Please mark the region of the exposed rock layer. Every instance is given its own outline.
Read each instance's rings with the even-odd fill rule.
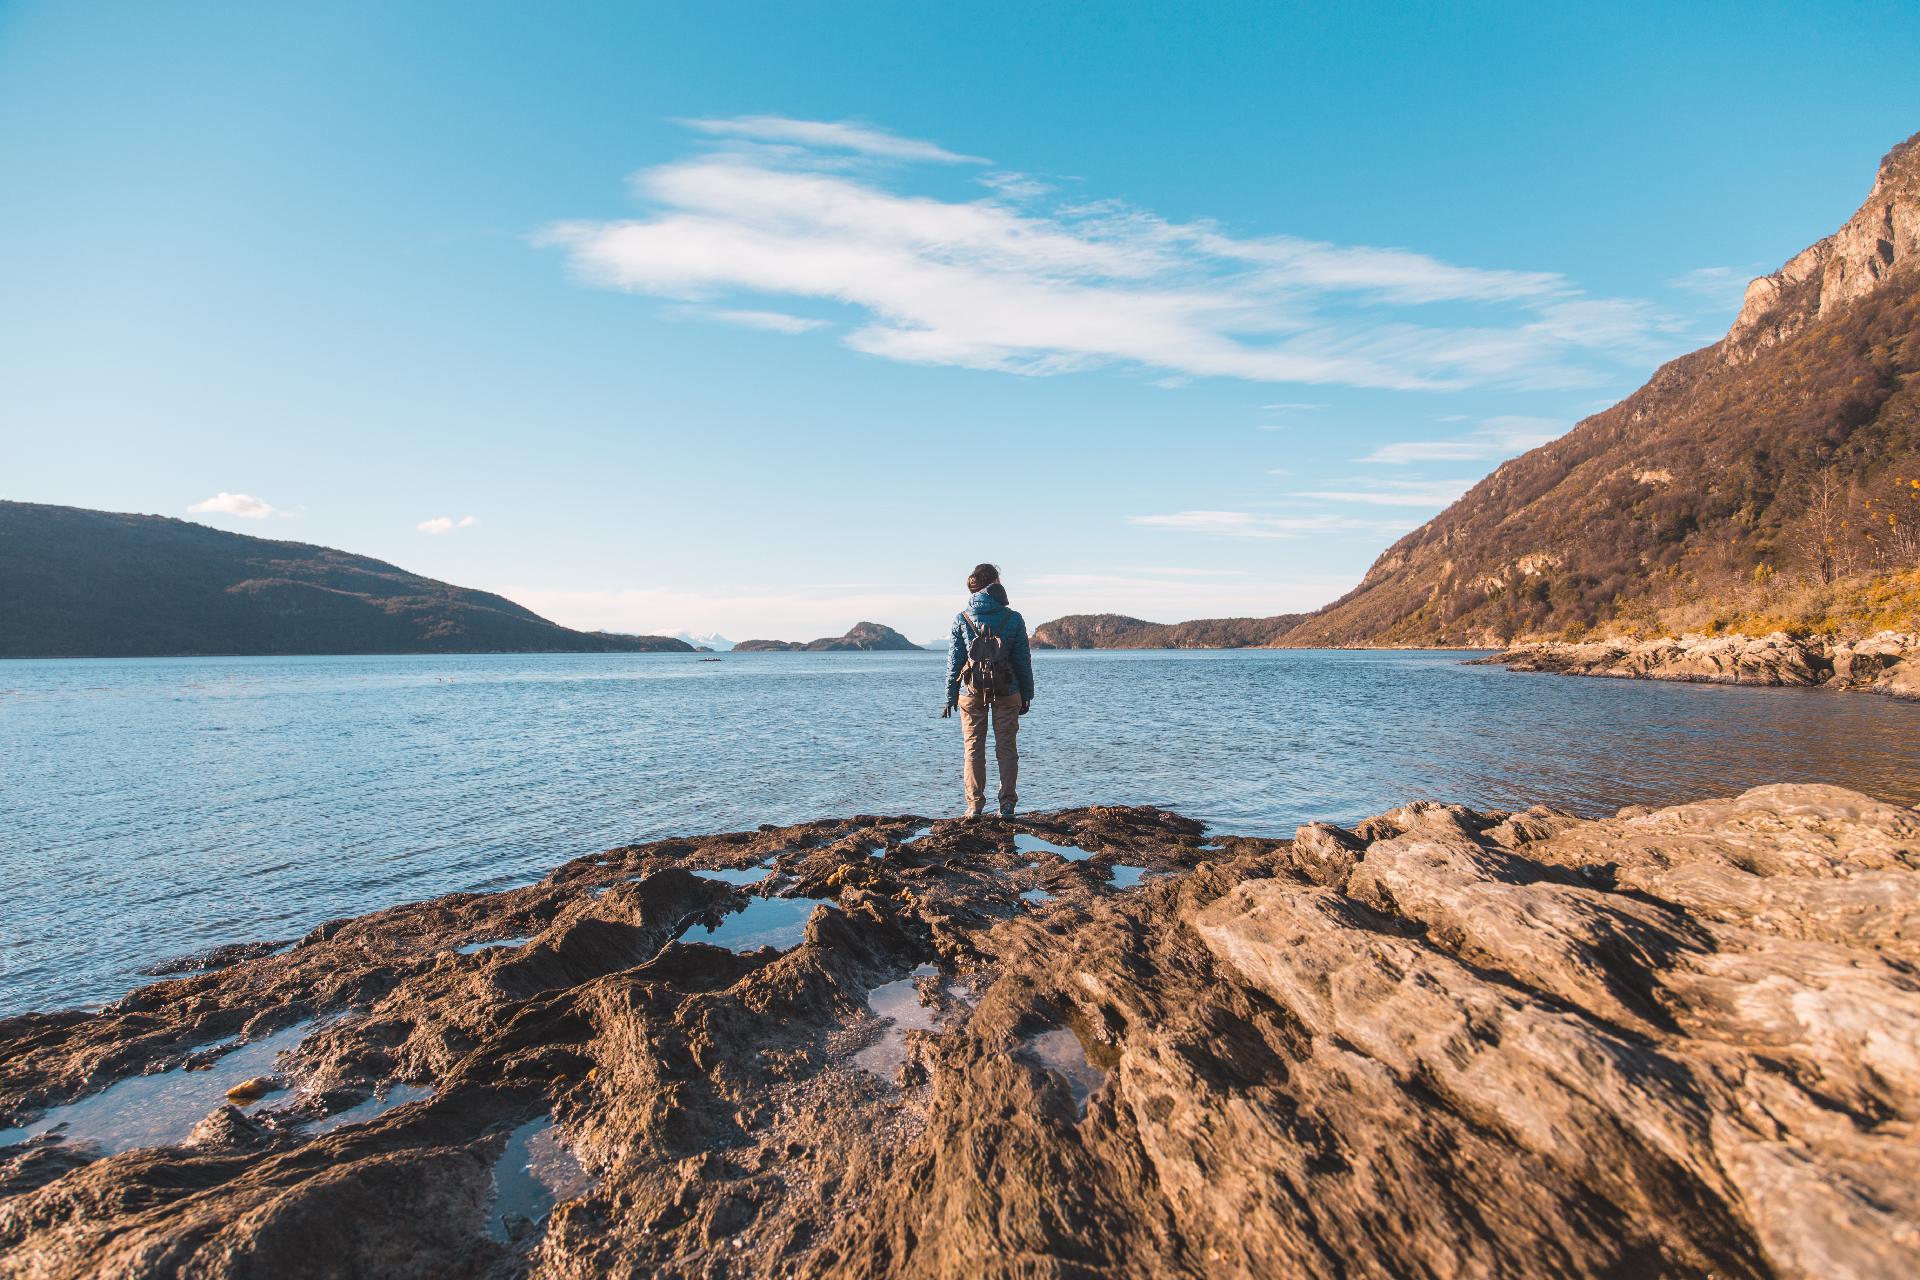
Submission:
[[[1346,829],[1315,823],[1289,842],[1201,836],[1197,824],[1151,809],[1087,809],[1023,820],[1018,829],[1095,852],[1085,861],[1017,849],[1009,824],[943,824],[913,840],[915,820],[864,818],[622,849],[572,862],[527,889],[450,897],[319,927],[291,951],[144,988],[101,1012],[33,1015],[0,1023],[0,1110],[25,1115],[134,1073],[210,1054],[205,1045],[326,1015],[279,1072],[296,1089],[212,1112],[183,1145],[96,1158],[74,1140],[0,1150],[0,1276],[1539,1276],[1901,1277],[1920,1265],[1920,816],[1832,787],[1768,787],[1734,798],[1589,822],[1541,809],[1505,816],[1418,803]],[[773,890],[827,897],[793,950],[736,955],[681,932],[742,902],[738,890],[685,870],[774,859]],[[548,1114],[587,1173],[543,1222],[489,1235],[493,1165],[512,1133]],[[878,1031],[864,994],[924,963],[936,1030],[907,1035],[908,1064],[891,1083],[852,1067],[851,1054]],[[396,1079],[434,1088],[433,1096],[315,1136],[324,1114]],[[1107,881],[1114,862],[1169,873],[1122,892]],[[527,943],[462,954],[458,945],[521,935]]]
[[[1820,686],[1839,689],[1862,689],[1907,699],[1920,699],[1920,634],[1885,632],[1854,641],[1815,636],[1797,637],[1778,632],[1764,637],[1687,635],[1642,641],[1543,642],[1520,645],[1479,661],[1506,665],[1514,670],[1578,675],[1772,686]]]

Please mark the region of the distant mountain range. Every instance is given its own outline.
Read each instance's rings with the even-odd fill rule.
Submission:
[[[681,640],[697,650],[706,650],[714,652],[727,652],[734,648],[734,642],[718,634],[694,634],[682,631],[676,634],[674,638]]]
[[[1281,615],[1269,618],[1239,618],[1200,620],[1173,624],[1157,624],[1118,614],[1068,615],[1037,627],[1031,638],[1035,649],[1203,648],[1257,647],[1274,643],[1308,617],[1304,614]]]
[[[818,639],[805,643],[773,640],[749,640],[735,643],[732,652],[827,652],[850,651],[919,651],[920,647],[892,628],[870,622],[859,622],[843,636]]]
[[[111,513],[71,507],[0,501],[0,657],[38,657],[492,652],[688,652],[693,647],[675,638],[579,632],[558,625],[498,595],[428,579],[380,561],[320,546],[246,536],[162,516]]]
[[[1749,285],[1741,312],[1722,341],[1662,366],[1641,389],[1552,442],[1503,464],[1441,514],[1384,551],[1354,590],[1304,618],[1276,618],[1269,638],[1239,620],[1158,625],[1107,615],[1067,617],[1041,626],[1035,636],[1063,647],[1175,647],[1194,644],[1309,646],[1490,646],[1525,637],[1576,637],[1594,629],[1653,635],[1689,629],[1764,632],[1778,627],[1876,629],[1920,626],[1920,276],[1920,140],[1918,133],[1884,157],[1867,201],[1841,229]]]

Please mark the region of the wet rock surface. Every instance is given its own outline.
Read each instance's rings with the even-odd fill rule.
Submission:
[[[1687,635],[1642,641],[1540,642],[1519,645],[1479,661],[1531,672],[1770,686],[1810,686],[1864,690],[1907,699],[1920,699],[1920,634],[1883,632],[1853,641],[1775,633],[1764,637]]]
[[[1734,798],[1589,822],[1546,810],[1501,815],[1416,803],[1347,829],[1315,823],[1291,842],[1202,835],[1198,824],[1156,809],[1097,808],[970,824],[865,817],[624,848],[576,860],[529,888],[440,898],[318,928],[290,950],[140,989],[103,1011],[29,1015],[0,1022],[0,1272],[0,1276],[195,1276],[1903,1276],[1920,1263],[1920,815],[1832,787],[1769,787]],[[244,1108],[200,1088],[207,1109],[166,1145],[105,1148],[46,1120],[126,1079],[190,1080],[273,1041],[272,1091]],[[759,895],[820,899],[795,945],[738,951],[693,940]],[[765,879],[732,885],[710,873],[766,865]]]

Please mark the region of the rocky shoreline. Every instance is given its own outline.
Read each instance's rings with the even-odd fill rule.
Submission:
[[[576,860],[524,889],[443,898],[322,925],[296,944],[205,957],[226,967],[145,986],[103,1010],[26,1015],[0,1022],[1,1276],[1028,1276],[1908,1276],[1920,1260],[1920,815],[1833,787],[1779,785],[1720,800],[1588,821],[1543,809],[1499,815],[1421,802],[1344,829],[1315,823],[1287,841],[1205,835],[1199,824],[1157,809],[1094,808],[974,825],[865,817],[628,847]]]
[[[1920,699],[1920,634],[1887,631],[1856,640],[1774,633],[1763,637],[1687,635],[1641,641],[1535,642],[1517,645],[1475,662],[1502,665],[1517,671],[1608,677],[1773,686],[1811,686],[1868,691],[1906,699]]]

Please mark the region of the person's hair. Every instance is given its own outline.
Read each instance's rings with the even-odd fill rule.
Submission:
[[[978,592],[1000,582],[1000,572],[994,564],[984,562],[977,565],[967,577],[967,586],[970,592]]]

